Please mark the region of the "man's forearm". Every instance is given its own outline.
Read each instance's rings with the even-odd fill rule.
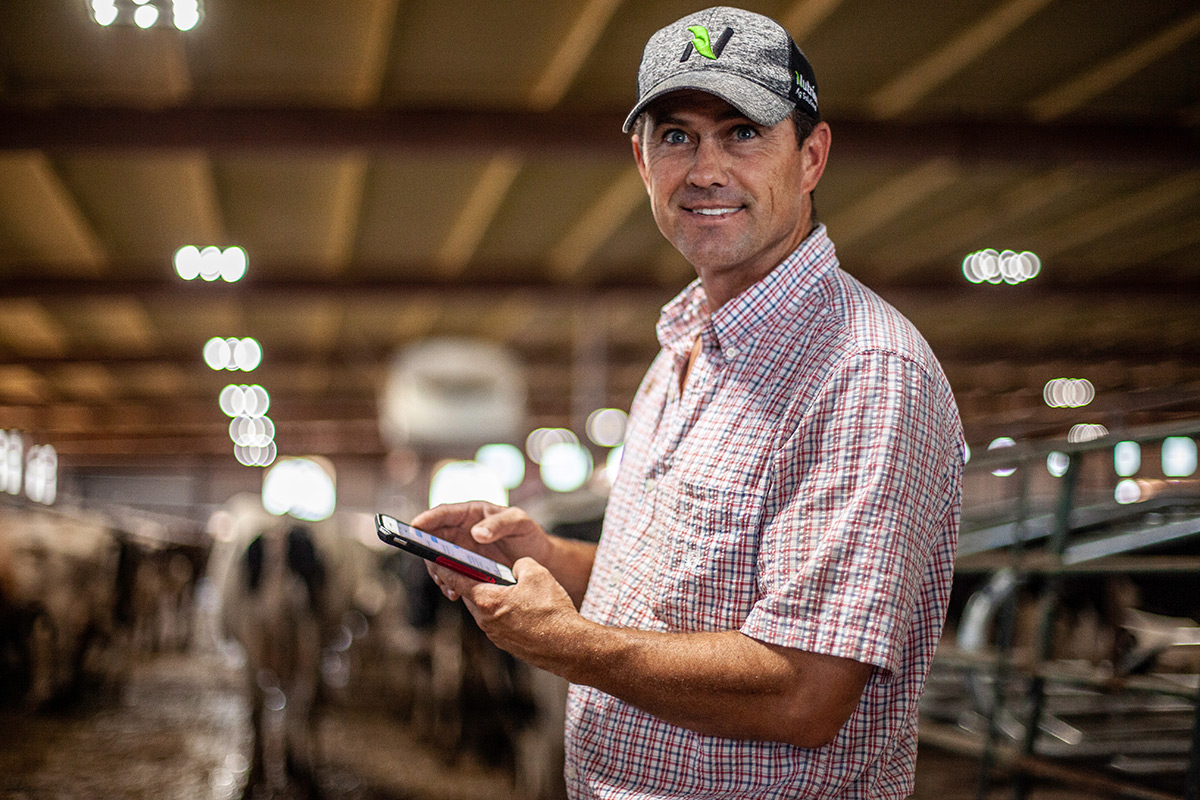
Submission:
[[[728,738],[780,741],[803,747],[819,747],[832,739],[854,710],[873,668],[855,661],[765,644],[735,631],[688,634],[647,632],[585,623],[573,645],[566,646],[561,672],[572,682],[593,686],[664,720],[701,733]]]
[[[661,633],[602,625],[586,619],[578,611],[594,561],[594,544],[543,535],[540,552],[514,562],[517,585],[502,587],[480,583],[436,564],[430,570],[451,599],[462,598],[485,633],[500,647],[530,663],[579,684],[592,686],[676,725],[714,736],[784,742],[803,747],[818,747],[831,740],[853,712],[874,667],[852,660],[764,643],[733,630],[707,633]]]

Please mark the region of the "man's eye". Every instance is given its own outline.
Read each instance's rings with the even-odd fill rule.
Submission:
[[[667,131],[663,138],[664,142],[671,144],[681,144],[687,142],[687,136],[683,131],[676,129]]]
[[[755,138],[757,135],[757,131],[753,128],[749,126],[738,126],[734,132],[735,138],[739,140],[749,140]]]

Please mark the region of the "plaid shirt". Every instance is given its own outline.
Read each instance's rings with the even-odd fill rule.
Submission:
[[[662,348],[633,402],[627,443],[583,608],[585,616],[600,623],[648,630],[682,632],[736,630],[763,642],[858,660],[876,666],[858,707],[833,742],[819,749],[706,736],[671,725],[590,687],[572,685],[568,706],[566,779],[572,798],[897,798],[911,794],[916,752],[917,703],[941,631],[950,589],[958,524],[963,448],[961,427],[949,385],[928,346],[908,320],[840,269],[823,225],[769,275],[709,316],[697,281],[665,307],[657,330]],[[678,382],[697,334],[703,345],[682,393]]]

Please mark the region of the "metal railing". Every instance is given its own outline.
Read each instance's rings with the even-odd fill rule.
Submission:
[[[1048,702],[1079,705],[1080,692],[1112,705],[1117,697],[1153,697],[1144,708],[1171,711],[1176,727],[1183,711],[1190,715],[1189,731],[1175,731],[1174,747],[1186,745],[1188,760],[1182,788],[1186,800],[1200,800],[1200,687],[1196,675],[1169,678],[1131,674],[1135,664],[1112,663],[1106,670],[1078,668],[1053,659],[1056,627],[1063,606],[1065,582],[1084,576],[1200,576],[1200,556],[1162,553],[1200,537],[1200,481],[1144,480],[1152,496],[1138,503],[1099,499],[1096,482],[1081,491],[1084,461],[1110,451],[1119,440],[1153,445],[1172,437],[1200,436],[1200,420],[1124,431],[1085,442],[1058,440],[1029,441],[986,453],[968,463],[968,478],[1009,473],[1011,495],[1001,505],[1006,513],[973,514],[969,496],[965,498],[956,580],[994,576],[987,621],[992,641],[983,644],[976,629],[971,647],[939,651],[933,666],[963,675],[978,724],[973,736],[963,736],[963,725],[922,724],[923,739],[977,752],[980,762],[978,797],[987,797],[997,769],[1003,765],[1011,775],[1013,800],[1025,800],[1037,779],[1056,779],[1114,796],[1161,799],[1178,795],[1090,763],[1085,769],[1060,755],[1087,755],[1080,732],[1048,710]],[[1036,587],[1037,617],[1032,640],[1018,649],[1016,602],[1021,587]],[[1066,455],[1065,472],[1035,492],[1033,482],[1045,472],[1046,457],[1055,452]],[[1135,763],[1136,743],[1132,733],[1126,763]],[[1077,745],[1055,748],[1048,741]]]

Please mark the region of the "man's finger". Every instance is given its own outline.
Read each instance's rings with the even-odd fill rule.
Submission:
[[[482,543],[489,543],[501,538],[522,532],[522,528],[530,523],[530,519],[527,513],[520,508],[512,507],[504,508],[496,507],[472,527],[471,534],[476,541]]]

